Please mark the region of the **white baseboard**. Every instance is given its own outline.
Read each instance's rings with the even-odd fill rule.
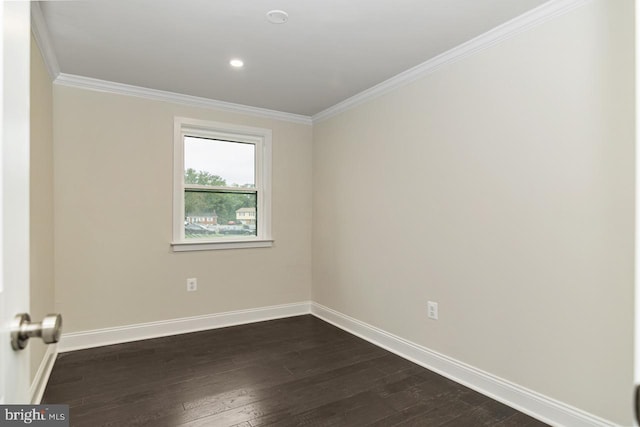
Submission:
[[[68,333],[63,333],[58,348],[58,352],[64,352],[159,337],[219,328],[269,320],[306,314],[310,314],[310,302],[303,302],[213,314],[130,325],[118,327]]]
[[[348,332],[415,363],[442,375],[553,426],[580,427],[614,427],[616,424],[556,400],[533,391],[394,335],[329,308],[313,302],[306,301],[297,303],[184,318],[64,334],[56,350],[54,346],[49,348],[32,386],[32,402],[39,402],[41,398],[57,352],[64,352],[133,341],[205,330],[307,314],[311,314]]]
[[[29,393],[31,404],[39,404],[41,401],[44,393],[56,359],[58,351],[57,350],[57,344],[51,344],[46,347],[46,351],[35,375],[29,390]]]
[[[415,363],[442,375],[544,422],[554,426],[581,427],[611,427],[617,425],[606,420],[498,377],[414,343],[319,304],[311,302],[311,314],[348,332]]]

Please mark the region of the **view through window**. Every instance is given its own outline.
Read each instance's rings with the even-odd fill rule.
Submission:
[[[185,239],[237,237],[238,236],[257,236],[257,192],[255,182],[255,144],[219,140],[190,136],[184,136],[184,187]]]

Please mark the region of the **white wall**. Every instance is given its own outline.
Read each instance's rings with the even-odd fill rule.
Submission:
[[[53,226],[53,103],[52,84],[37,44],[32,35],[31,42],[30,108],[30,260],[30,313],[33,321],[41,321],[45,315],[54,312],[54,291],[53,250],[54,241]],[[47,349],[41,340],[32,339],[29,344],[31,360],[31,380],[33,380]]]
[[[411,84],[315,125],[313,159],[313,300],[324,305],[497,376],[622,425],[631,424],[633,364],[634,104],[633,1],[595,0],[563,16],[439,70]],[[440,320],[427,320],[427,299],[439,302]]]
[[[311,283],[311,126],[183,106],[170,103],[54,85],[55,262],[56,310],[64,314],[66,332],[81,331],[303,301],[309,300]],[[273,129],[273,248],[172,253],[169,244],[172,238],[172,182],[173,116],[181,116]],[[186,293],[187,277],[198,277],[198,291]]]

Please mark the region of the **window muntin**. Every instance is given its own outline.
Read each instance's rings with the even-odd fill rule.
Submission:
[[[252,241],[258,247],[270,246],[270,192],[271,130],[180,118],[176,118],[174,141],[174,250],[216,249],[238,247],[252,247]]]

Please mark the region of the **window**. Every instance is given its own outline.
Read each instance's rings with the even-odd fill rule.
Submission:
[[[270,225],[270,215],[271,130],[182,118],[174,118],[174,174],[173,251],[221,249],[252,247],[268,247],[272,245]]]

